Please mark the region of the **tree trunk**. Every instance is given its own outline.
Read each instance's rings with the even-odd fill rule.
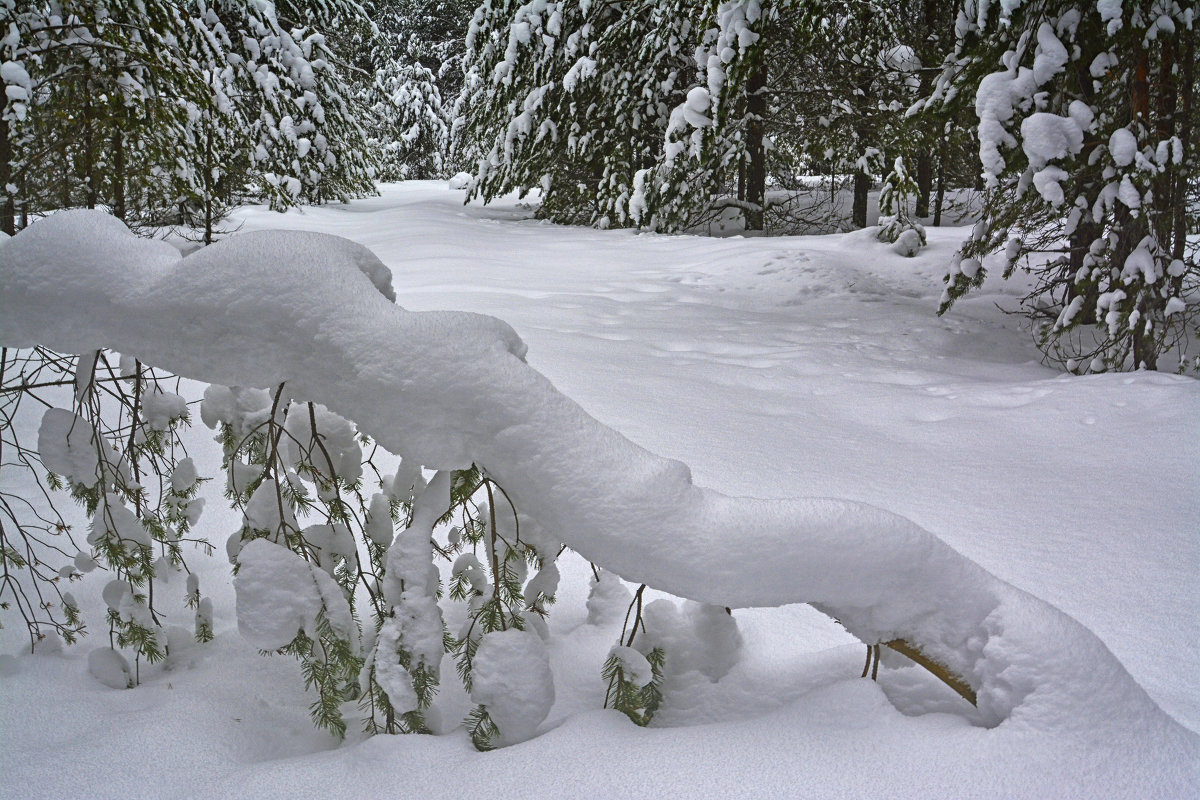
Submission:
[[[0,209],[0,230],[9,235],[15,234],[15,199],[8,187],[12,184],[12,150],[10,138],[10,125],[3,117],[3,113],[7,111],[7,99],[0,113],[0,189],[4,195],[4,201]]]
[[[938,139],[937,157],[936,194],[933,221],[933,226],[941,227],[946,189],[945,170],[946,151],[950,132],[949,126],[946,127]]]
[[[113,174],[111,178],[113,192],[112,211],[113,215],[122,221],[126,222],[126,163],[123,134],[119,126],[114,129],[112,142],[113,150]]]
[[[1133,339],[1133,356],[1135,369],[1142,368],[1149,370],[1157,370],[1157,357],[1156,344],[1152,333],[1146,329],[1149,318],[1143,310],[1143,315],[1131,335]]]
[[[916,171],[916,183],[918,189],[916,203],[915,215],[920,218],[928,217],[930,212],[930,203],[933,180],[933,156],[927,152],[922,152],[917,156]]]
[[[929,216],[933,177],[934,146],[942,140],[939,128],[943,127],[936,117],[928,120],[918,117],[917,145],[919,149],[916,160],[916,176],[917,193],[915,215],[921,219]],[[921,37],[917,52],[924,66],[931,66],[940,60],[934,41],[939,23],[944,17],[937,0],[923,0]],[[923,69],[919,74],[919,91],[921,97],[928,97],[931,89],[931,74]]]
[[[1175,171],[1177,184],[1174,209],[1172,258],[1182,260],[1185,254],[1187,229],[1186,229],[1185,206],[1189,173],[1194,174],[1193,117],[1195,113],[1196,77],[1195,70],[1197,57],[1196,42],[1200,34],[1194,29],[1184,34],[1187,42],[1179,86],[1181,90],[1178,112],[1181,122],[1179,135],[1182,146],[1183,163]],[[1176,279],[1177,291],[1182,291],[1182,276]]]
[[[861,167],[856,169],[853,181],[853,191],[852,224],[857,228],[864,228],[867,224],[868,195],[871,184],[870,176]]]
[[[98,194],[96,185],[94,144],[93,135],[93,111],[91,101],[91,89],[90,82],[85,77],[83,84],[83,109],[82,113],[83,131],[83,176],[85,183],[86,208],[93,209],[97,206]]]
[[[765,209],[766,157],[764,127],[767,110],[765,92],[767,80],[767,68],[765,63],[761,63],[750,78],[747,87],[747,128],[745,201],[756,208],[746,211],[746,230],[761,231],[765,228]]]
[[[212,154],[212,126],[208,125],[205,132],[205,151],[203,184],[204,188],[204,241],[206,245],[212,244],[214,223],[213,216],[213,194],[214,188],[212,184],[213,161]]]

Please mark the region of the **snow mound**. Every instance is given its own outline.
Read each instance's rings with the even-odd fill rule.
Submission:
[[[447,312],[410,313],[388,301],[362,273],[363,247],[333,237],[289,232],[235,236],[183,258],[166,244],[138,239],[113,218],[94,210],[53,214],[0,245],[0,337],[4,346],[43,345],[70,353],[108,347],[188,377],[233,386],[287,385],[295,397],[320,403],[355,422],[386,449],[440,471],[478,464],[505,489],[516,505],[584,557],[624,578],[710,605],[733,607],[811,603],[867,643],[901,640],[922,656],[960,677],[975,695],[985,723],[1094,733],[1120,721],[1149,733],[1176,728],[1093,633],[1052,606],[1000,580],[906,518],[860,503],[829,498],[763,499],[730,496],[693,485],[687,465],[652,454],[597,421],[524,362],[525,346],[508,324],[486,316]],[[270,543],[253,544],[250,556],[243,555],[242,591],[265,602],[274,584],[287,584],[286,624],[270,618],[246,627],[271,646],[308,625],[319,593],[319,573],[270,554]],[[1042,156],[1073,146],[1075,130],[1058,129]]]
[[[121,653],[114,649],[107,647],[98,647],[90,652],[88,656],[88,673],[102,684],[111,688],[118,689],[132,688],[134,684],[132,672],[127,661]]]
[[[910,258],[917,255],[923,245],[922,238],[920,232],[914,229],[910,228],[900,233],[891,247],[892,251],[902,256]]]
[[[238,554],[239,571],[234,580],[237,602],[238,627],[243,637],[260,650],[270,651],[284,648],[302,631],[312,638],[317,638],[318,616],[323,613],[334,631],[353,642],[358,639],[348,603],[334,579],[287,548],[264,539],[256,539],[247,543]]]
[[[511,745],[530,739],[549,713],[555,698],[553,678],[544,644],[535,632],[512,629],[488,633],[482,637],[473,661],[471,699],[484,707],[501,733],[496,744]]]
[[[588,624],[603,625],[621,621],[627,611],[633,596],[619,576],[607,571],[600,571],[590,582],[590,591],[586,603]]]

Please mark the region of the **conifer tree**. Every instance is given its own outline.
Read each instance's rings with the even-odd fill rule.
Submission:
[[[449,146],[449,111],[446,91],[456,92],[461,79],[461,67],[455,56],[455,45],[461,45],[470,11],[459,7],[459,3],[410,0],[376,0],[367,7],[375,29],[359,43],[352,58],[363,78],[359,91],[371,148],[379,161],[377,179],[385,181],[434,178],[443,175]]]
[[[542,190],[541,214],[556,221],[608,225],[632,224],[636,221],[628,203],[636,192],[635,173],[652,165],[663,140],[671,109],[683,99],[683,89],[691,74],[695,31],[691,1],[640,2],[621,4],[532,3],[504,2],[481,5],[472,19],[467,39],[465,84],[456,111],[456,160],[470,164],[476,178],[473,194],[490,200],[512,190]]]
[[[1075,372],[1158,367],[1161,354],[1186,342],[1188,327],[1194,328],[1195,305],[1188,300],[1200,274],[1195,245],[1187,236],[1196,231],[1196,9],[1179,2],[1084,3],[1071,0],[998,4],[985,0],[968,0],[958,21],[958,45],[933,99],[973,95],[986,190],[983,216],[951,265],[940,311],[944,311],[985,278],[984,257],[1000,251],[1006,278],[1020,267],[1034,274],[1034,287],[1023,303],[1046,357]]]
[[[286,29],[272,5],[221,0],[176,3],[165,0],[41,0],[27,4],[0,4],[0,23],[8,33],[3,42],[5,94],[0,159],[5,197],[0,199],[0,227],[15,231],[18,219],[53,208],[104,205],[130,223],[184,222],[203,226],[209,239],[216,209],[259,191],[278,209],[299,202],[345,199],[371,191],[371,166],[358,116],[335,57],[321,34],[310,28]],[[326,18],[300,7],[305,24],[330,24],[358,8],[346,0],[320,4]]]

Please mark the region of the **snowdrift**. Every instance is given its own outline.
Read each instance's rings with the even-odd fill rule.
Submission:
[[[625,578],[702,602],[735,607],[812,603],[867,643],[902,640],[968,683],[987,724],[1096,734],[1120,719],[1122,735],[1151,736],[1196,751],[1195,737],[1162,712],[1095,635],[1056,608],[1000,580],[915,524],[897,515],[858,502],[818,498],[778,500],[732,497],[693,485],[687,465],[657,456],[596,421],[524,362],[525,346],[509,325],[488,316],[450,312],[411,313],[392,303],[389,272],[365,247],[334,236],[287,231],[241,234],[182,258],[170,245],[137,238],[114,218],[92,210],[53,214],[0,245],[0,344],[14,348],[40,344],[68,353],[110,348],[190,378],[228,385],[271,386],[286,382],[295,396],[316,401],[353,420],[389,450],[438,470],[479,465],[509,493],[518,506],[578,553]]]

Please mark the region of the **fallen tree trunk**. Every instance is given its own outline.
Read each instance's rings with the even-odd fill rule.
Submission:
[[[408,313],[384,297],[391,275],[369,250],[337,237],[293,231],[237,235],[183,258],[167,244],[135,238],[120,222],[98,211],[56,213],[0,245],[0,345],[18,347],[37,344],[72,353],[107,347],[187,377],[228,385],[267,386],[286,382],[290,390],[350,418],[389,450],[435,469],[461,469],[477,463],[521,508],[573,550],[625,578],[704,603],[733,607],[811,603],[867,643],[880,642],[918,662],[977,706],[987,725],[1020,718],[1029,725],[1097,727],[1117,714],[1157,727],[1178,725],[1159,709],[1095,635],[1062,612],[995,577],[907,519],[862,503],[824,498],[769,500],[729,496],[693,485],[687,465],[652,454],[594,419],[523,361],[525,346],[511,328],[495,318],[455,312]]]

